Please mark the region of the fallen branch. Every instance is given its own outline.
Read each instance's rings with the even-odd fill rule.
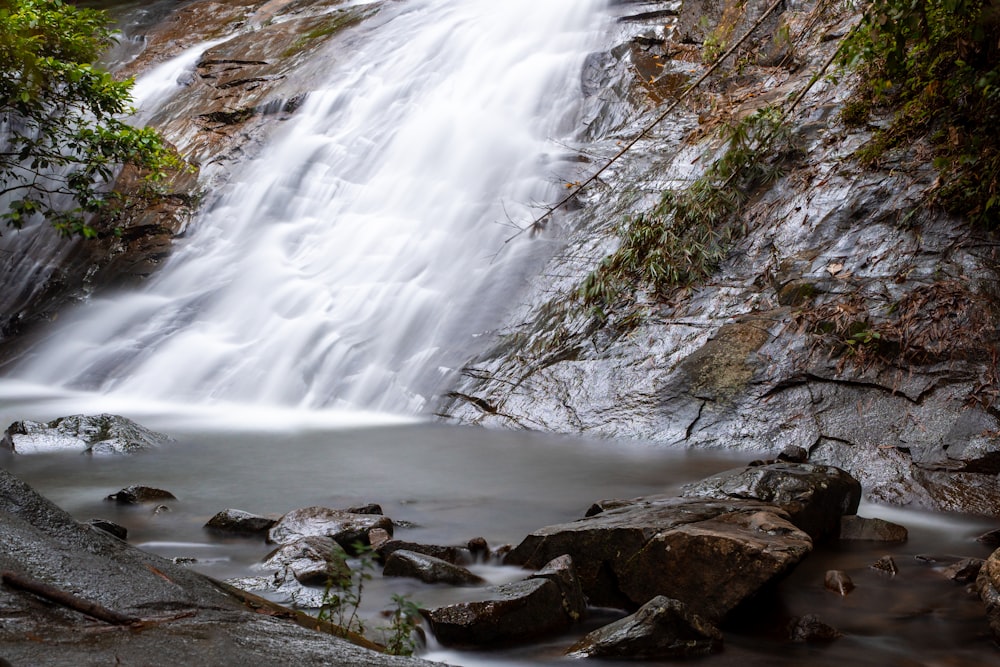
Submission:
[[[28,592],[54,603],[107,623],[115,625],[137,625],[142,623],[143,619],[125,615],[107,608],[97,603],[89,601],[57,588],[34,579],[9,571],[0,572],[0,578],[7,586]]]

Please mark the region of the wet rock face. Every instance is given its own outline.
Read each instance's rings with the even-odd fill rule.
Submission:
[[[804,155],[788,167],[786,176],[755,194],[734,223],[748,232],[730,245],[715,274],[693,286],[660,296],[634,284],[636,303],[608,310],[605,323],[587,316],[574,296],[585,279],[619,243],[612,221],[649,211],[667,185],[698,177],[700,156],[717,146],[706,134],[708,119],[678,108],[603,177],[609,188],[581,195],[563,251],[540,271],[492,348],[466,364],[466,372],[436,411],[459,422],[653,440],[667,444],[772,452],[791,446],[807,451],[809,462],[840,467],[859,480],[873,501],[932,509],[1000,516],[1000,423],[995,407],[998,314],[994,306],[997,271],[991,259],[993,239],[938,211],[917,206],[938,175],[912,155],[888,156],[885,171],[855,169],[852,154],[871,137],[867,130],[846,128],[838,119],[848,88],[842,84],[811,87],[790,127]],[[635,137],[665,109],[651,105],[641,81],[623,79],[636,65],[635,50],[658,51],[663,72],[704,73],[703,52],[686,50],[680,40],[703,45],[721,23],[741,33],[771,2],[683,3],[676,32],[664,31],[661,23],[637,24],[631,40],[589,59],[585,75],[589,129],[600,138]],[[797,69],[743,67],[714,74],[698,92],[739,116],[802,87],[837,46],[823,35],[838,34],[857,17],[845,14],[820,21],[796,50]],[[788,3],[775,18],[796,33],[814,4]],[[634,206],[624,204],[619,192],[638,192]],[[623,119],[622,108],[635,110],[633,125]],[[773,25],[760,34],[776,35]]]
[[[253,535],[258,534],[264,536],[277,523],[276,519],[257,515],[237,509],[226,509],[216,514],[205,524],[205,528],[215,532],[241,535]]]
[[[788,572],[812,550],[812,539],[792,524],[787,514],[776,506],[749,500],[724,501],[656,498],[644,499],[573,522],[544,528],[531,534],[506,556],[505,563],[540,568],[557,556],[571,555],[585,594],[592,605],[634,609],[660,594],[686,603],[693,612],[714,621],[722,619],[741,602]]]
[[[127,418],[115,415],[102,414],[93,416],[79,415],[64,417],[45,423],[26,421],[13,422],[5,431],[0,445],[18,454],[48,453],[58,451],[74,451],[97,455],[130,454],[146,450],[154,449],[171,441],[169,436],[152,431]]]
[[[840,525],[839,539],[847,541],[872,541],[896,543],[908,541],[908,530],[903,526],[877,518],[865,518],[855,515],[842,517]]]
[[[645,604],[634,614],[590,633],[567,651],[571,657],[621,658],[650,660],[692,657],[722,651],[723,635],[716,627],[702,618],[689,612],[683,603],[661,596],[657,596]]]
[[[166,490],[140,485],[132,485],[106,497],[106,501],[113,501],[122,504],[138,504],[159,502],[165,500],[176,500],[176,496],[172,493]]]
[[[322,586],[331,581],[338,581],[351,574],[347,560],[348,556],[344,549],[331,538],[314,535],[298,539],[280,547],[267,556],[263,563],[264,567],[276,570],[274,582],[279,586],[285,583],[290,575],[303,586]]]

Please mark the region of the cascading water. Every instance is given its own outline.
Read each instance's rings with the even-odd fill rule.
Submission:
[[[495,323],[516,291],[520,268],[532,254],[528,243],[512,244],[493,260],[511,232],[507,219],[531,220],[533,203],[553,200],[560,186],[551,156],[563,153],[556,141],[574,134],[582,60],[602,30],[604,0],[410,0],[351,54],[339,54],[337,66],[258,158],[242,167],[219,197],[212,198],[164,268],[143,290],[96,299],[59,323],[47,339],[10,374],[31,383],[169,400],[242,402],[308,407],[357,407],[398,412],[418,412],[449,370],[465,357],[473,334]],[[157,90],[156,82],[140,82],[140,89]]]

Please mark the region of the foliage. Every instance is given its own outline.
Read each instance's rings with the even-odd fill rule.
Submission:
[[[386,644],[386,652],[393,655],[412,656],[418,646],[414,639],[414,632],[420,617],[419,606],[406,595],[393,594],[392,598],[393,606],[390,618],[389,634]]]
[[[327,621],[338,627],[346,634],[352,632],[363,634],[366,627],[358,612],[362,599],[365,582],[371,580],[374,567],[374,559],[371,548],[360,543],[354,543],[352,550],[358,555],[359,565],[356,569],[347,569],[329,578],[325,588],[320,609],[317,615],[318,619]]]
[[[730,240],[744,232],[731,222],[751,194],[761,186],[777,179],[781,174],[781,157],[789,145],[789,136],[779,107],[767,106],[738,122],[726,126],[723,135],[725,149],[703,174],[685,189],[663,191],[659,204],[653,210],[627,219],[620,229],[621,243],[585,280],[578,291],[579,298],[603,318],[606,310],[636,285],[646,285],[658,296],[665,296],[672,288],[691,284],[707,277],[725,255]]]
[[[931,193],[930,202],[994,229],[1000,220],[1000,133],[996,132],[1000,116],[1000,0],[873,0],[861,23],[841,51],[844,65],[860,67],[863,82],[843,112],[845,123],[862,124],[879,108],[897,111],[890,126],[877,132],[873,140],[858,155],[867,165],[879,165],[891,149],[909,146],[926,136],[934,150],[934,163],[940,172],[939,186]]]
[[[88,215],[107,209],[116,199],[109,186],[119,165],[132,164],[147,170],[149,183],[162,178],[166,169],[179,166],[180,162],[154,130],[130,127],[117,117],[129,111],[132,81],[118,81],[91,63],[115,40],[105,13],[53,0],[0,0],[0,212],[7,225],[19,228],[39,214],[65,235],[94,236],[94,230],[85,222]]]

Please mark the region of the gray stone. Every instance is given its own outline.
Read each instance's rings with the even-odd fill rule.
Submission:
[[[724,501],[650,497],[570,523],[546,527],[531,534],[506,556],[505,562],[538,570],[562,554],[571,556],[583,590],[592,605],[634,609],[660,594],[686,603],[693,612],[716,622],[766,585],[783,577],[813,549],[810,537],[791,523],[787,514],[775,505],[747,500]],[[766,523],[782,530],[769,532],[758,530],[763,515],[770,515]]]
[[[385,563],[396,550],[405,550],[439,559],[455,565],[471,564],[474,560],[469,550],[463,547],[434,545],[418,543],[400,540],[387,540],[379,543],[375,549],[377,557]]]
[[[725,472],[683,487],[684,497],[753,499],[776,504],[788,512],[792,522],[816,540],[839,535],[841,516],[856,513],[861,497],[861,487],[857,480],[842,470],[829,466],[806,464],[777,463]]]
[[[878,518],[866,518],[855,515],[841,517],[839,539],[845,541],[873,541],[895,543],[901,543],[908,540],[908,530],[903,526]]]
[[[218,532],[236,534],[265,534],[277,523],[276,519],[253,514],[242,510],[234,509],[225,509],[215,515],[205,524],[205,528]]]
[[[391,577],[408,577],[418,579],[426,583],[441,583],[456,586],[481,586],[487,583],[484,579],[462,567],[434,557],[403,549],[399,549],[392,552],[386,560],[383,575]]]
[[[716,627],[704,619],[690,612],[682,602],[658,595],[641,607],[636,613],[590,633],[567,651],[570,657],[618,658],[653,660],[692,657],[721,651],[723,646],[723,635]]]
[[[105,500],[112,501],[123,504],[134,504],[151,503],[164,500],[176,500],[176,497],[171,492],[161,489],[139,485],[132,485],[121,490],[106,497]],[[153,511],[169,511],[168,507],[164,505],[160,505]]]
[[[393,524],[390,518],[379,515],[357,514],[316,506],[293,510],[283,516],[270,530],[268,536],[269,541],[280,544],[290,543],[303,537],[316,535],[330,537],[350,553],[354,551],[357,543],[367,546],[369,542],[368,532],[378,527],[392,534]]]
[[[570,626],[572,621],[566,614],[563,607],[563,597],[557,585],[546,579],[531,579],[488,588],[484,597],[476,601],[459,603],[433,609],[421,610],[437,640],[443,645],[473,647],[525,641],[564,630]]]
[[[96,455],[130,454],[156,448],[171,441],[171,437],[150,430],[125,417],[107,414],[101,414],[96,416],[76,415],[59,418],[47,423],[28,421],[18,421],[11,424],[4,433],[0,445],[18,454],[31,454],[61,451],[75,451]]]
[[[340,581],[349,576],[351,571],[347,562],[348,556],[342,547],[329,537],[313,535],[301,538],[281,546],[269,554],[262,563],[265,568],[277,570],[274,581],[279,586],[285,583],[290,575],[304,586],[323,586],[332,581]]]

